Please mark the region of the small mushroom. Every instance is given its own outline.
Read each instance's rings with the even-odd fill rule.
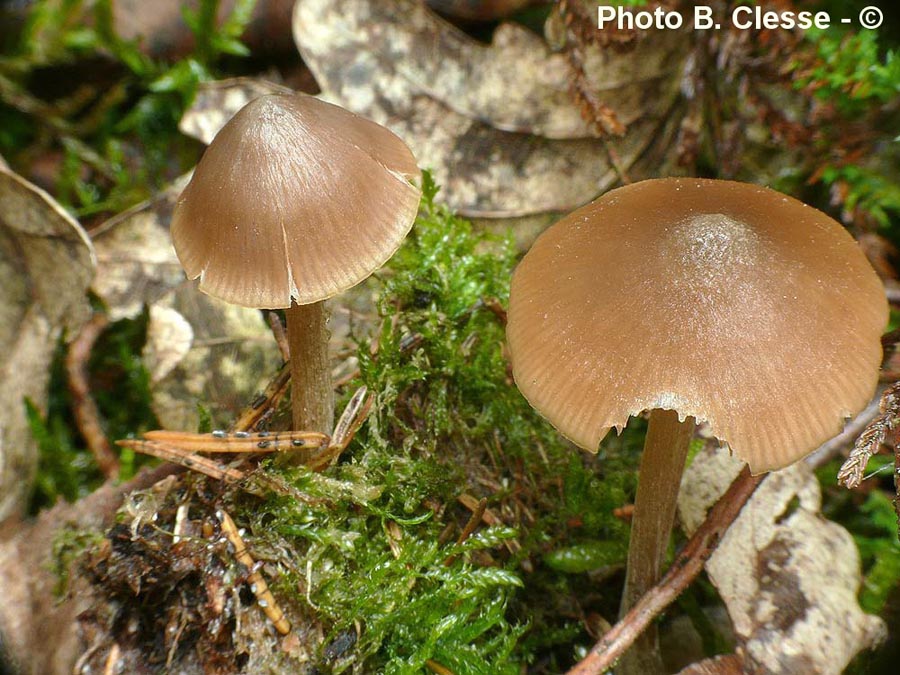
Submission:
[[[612,191],[559,221],[540,237],[518,267],[511,282],[508,337],[516,383],[529,402],[569,439],[593,453],[612,426],[621,431],[629,417],[649,410],[649,427],[642,455],[622,608],[626,610],[658,580],[674,520],[676,498],[696,420],[758,474],[794,463],[841,430],[845,418],[862,409],[874,395],[881,359],[880,337],[889,316],[883,286],[853,238],[830,217],[794,199],[764,187],[727,181],[671,178],[640,182]]]
[[[333,395],[328,352],[327,312],[324,301],[364,280],[391,257],[410,230],[418,210],[421,189],[410,183],[421,175],[408,146],[387,129],[343,109],[304,94],[262,96],[248,103],[225,125],[210,144],[176,206],[171,230],[176,252],[189,278],[200,278],[199,290],[232,303],[253,308],[285,308],[291,355],[293,428],[330,433],[333,422]]]

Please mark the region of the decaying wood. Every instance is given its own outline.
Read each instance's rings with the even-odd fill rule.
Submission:
[[[166,464],[151,470],[143,468],[133,480],[119,485],[108,482],[89,496],[73,504],[61,503],[43,512],[34,521],[9,523],[0,531],[0,598],[0,633],[3,637],[4,657],[11,660],[15,672],[38,675],[69,675],[77,656],[83,650],[77,635],[76,618],[90,603],[92,591],[76,579],[70,593],[61,600],[54,594],[58,584],[53,546],[58,535],[67,528],[80,531],[105,528],[110,524],[125,495],[133,491],[144,489],[181,470],[177,466]]]

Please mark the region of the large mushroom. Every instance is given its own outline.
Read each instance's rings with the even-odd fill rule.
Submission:
[[[291,356],[293,428],[331,433],[333,421],[333,398],[328,351],[327,313],[324,301],[364,280],[391,257],[410,230],[418,210],[421,190],[412,183],[421,176],[412,153],[398,137],[380,125],[308,95],[267,95],[251,101],[225,125],[210,144],[176,206],[171,230],[176,252],[189,278],[200,278],[199,290],[232,303],[253,308],[285,308]]]
[[[623,613],[658,580],[674,520],[676,498],[696,420],[757,473],[788,466],[840,431],[845,418],[865,407],[875,391],[881,359],[880,337],[889,315],[883,285],[851,236],[828,216],[794,199],[766,188],[729,181],[675,178],[644,181],[612,191],[559,221],[540,237],[518,267],[511,285],[508,336],[516,383],[529,402],[569,439],[594,453],[610,428],[622,429],[630,417],[649,410],[649,426],[641,461],[622,607]]]

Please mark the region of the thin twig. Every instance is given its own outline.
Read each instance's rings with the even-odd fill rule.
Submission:
[[[344,410],[335,427],[331,441],[325,451],[313,457],[305,464],[314,471],[321,471],[331,465],[343,452],[348,446],[367,417],[374,402],[374,395],[367,395],[367,387],[364,385],[357,390],[351,398]]]
[[[484,515],[487,504],[487,499],[483,498],[476,502],[469,519],[460,534],[457,540],[457,546],[461,545],[477,528]],[[454,554],[449,556],[444,560],[443,565],[449,567],[455,561],[458,556]]]
[[[495,512],[488,508],[485,508],[482,514],[482,520],[489,526],[502,526],[506,524]],[[464,493],[458,496],[457,501],[473,512],[478,508],[479,500],[468,494]],[[515,554],[521,549],[521,545],[516,538],[504,540],[504,545],[511,554]]]
[[[272,310],[267,313],[267,319],[277,344],[283,360],[287,363],[290,359],[290,353],[289,344],[284,326],[278,314]]]
[[[634,606],[598,643],[585,658],[570,670],[566,675],[599,675],[607,671],[654,619],[680,595],[699,573],[716,548],[720,540],[765,476],[751,476],[746,466],[708,513],[706,520],[695,532],[661,580],[637,602]]]
[[[129,448],[140,453],[150,455],[204,474],[217,480],[230,483],[240,482],[246,478],[246,474],[236,469],[224,466],[215,461],[200,455],[189,454],[177,447],[157,441],[135,440],[120,440],[115,443],[119,446]]]
[[[352,438],[355,434],[365,417],[360,415],[368,391],[366,386],[362,386],[352,396],[335,426],[332,436],[331,445],[346,448]]]
[[[896,426],[900,418],[900,381],[887,388],[882,394],[879,405],[879,415],[867,425],[861,434],[838,473],[838,483],[849,489],[854,489],[862,482],[867,464],[872,455],[878,452],[890,432],[896,431]]]
[[[249,573],[247,579],[259,605],[279,633],[285,635],[289,633],[291,629],[290,623],[269,589],[266,581],[257,568],[255,562],[249,553],[240,532],[227,512],[220,508],[216,513],[222,531],[234,549],[233,554],[238,561],[248,569]]]
[[[285,364],[271,381],[263,393],[252,402],[250,406],[243,411],[232,426],[231,430],[236,432],[247,431],[258,428],[264,421],[270,418],[276,409],[280,401],[287,392],[290,381],[290,364]]]
[[[119,661],[121,652],[118,643],[114,642],[106,659],[104,667],[103,675],[113,675],[118,672]]]
[[[228,453],[264,453],[279,452],[302,449],[314,449],[329,446],[329,436],[318,432],[298,431],[270,432],[238,432],[231,434],[223,432],[215,432],[208,434],[198,434],[186,432],[162,430],[153,430],[143,434],[145,440],[163,442],[189,452]]]
[[[83,327],[77,337],[70,345],[65,361],[68,380],[68,387],[73,399],[72,407],[77,426],[103,475],[107,478],[115,478],[119,472],[119,462],[103,429],[100,413],[90,391],[88,364],[93,346],[109,322],[105,314],[95,313]]]

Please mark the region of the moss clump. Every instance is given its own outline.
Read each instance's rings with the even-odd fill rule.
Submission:
[[[219,663],[232,650],[232,669],[308,667],[311,672],[417,673],[447,670],[457,675],[519,673],[526,663],[541,660],[534,673],[559,672],[572,663],[575,646],[594,642],[581,618],[595,614],[615,616],[628,526],[612,514],[632,496],[642,423],[608,442],[597,459],[568,445],[522,398],[511,379],[504,350],[505,308],[516,253],[510,240],[481,235],[434,200],[437,188],[426,174],[422,207],[414,232],[381,276],[374,342],[359,339],[359,374],[342,395],[345,400],[363,383],[375,397],[368,420],[337,464],[320,473],[267,461],[243,486],[227,486],[194,476],[153,497],[152,514],[135,502],[88,568],[100,597],[93,626],[129,647],[129,658],[162,658],[158,631],[177,615],[183,638],[164,647],[170,667]],[[281,643],[245,585],[247,575],[228,554],[213,513],[224,507],[245,531],[244,540],[294,629]],[[174,544],[175,514],[186,504],[190,512],[180,527],[191,537]],[[191,624],[214,621],[229,632],[209,636]],[[116,627],[136,625],[139,633],[119,634]],[[224,588],[224,601],[216,601],[210,589]]]
[[[66,384],[67,377],[64,366],[65,345],[60,343],[51,366],[48,406],[45,416],[30,400],[25,402],[30,429],[39,449],[39,465],[29,510],[32,514],[51,506],[59,499],[71,502],[86,496],[102,484],[103,477],[79,433],[72,412],[72,398]],[[91,391],[102,417],[108,438],[121,438],[160,426],[151,409],[150,379],[140,355],[146,336],[147,318],[145,314],[137,319],[118,321],[103,333],[92,352],[88,370],[92,373]],[[136,457],[130,451],[120,454],[120,480],[128,480],[146,462],[146,458]]]
[[[563,645],[563,662],[571,658],[571,639],[592,640],[567,613],[578,614],[578,598],[590,584],[586,571],[617,568],[624,559],[627,526],[611,513],[630,499],[639,431],[612,441],[598,464],[567,444],[522,398],[512,381],[504,351],[504,322],[509,280],[517,256],[511,241],[480,234],[433,199],[438,189],[426,173],[422,209],[412,234],[383,274],[376,345],[362,338],[359,345],[360,376],[347,387],[346,397],[364,383],[375,398],[367,423],[339,463],[321,476],[297,469],[283,476],[297,493],[245,509],[255,532],[270,540],[270,554],[295,570],[274,586],[282,597],[295,587],[328,628],[321,664],[341,673],[353,663],[364,672],[419,673],[428,665],[448,668],[455,673],[515,673],[535,655]],[[456,543],[472,513],[461,505],[486,498],[490,525],[481,523],[472,535]],[[578,548],[605,551],[574,568],[553,564]],[[347,642],[352,633],[354,646],[340,657],[329,656],[327,645]],[[616,588],[606,604],[611,616],[618,601]],[[551,654],[547,672],[558,668]]]

